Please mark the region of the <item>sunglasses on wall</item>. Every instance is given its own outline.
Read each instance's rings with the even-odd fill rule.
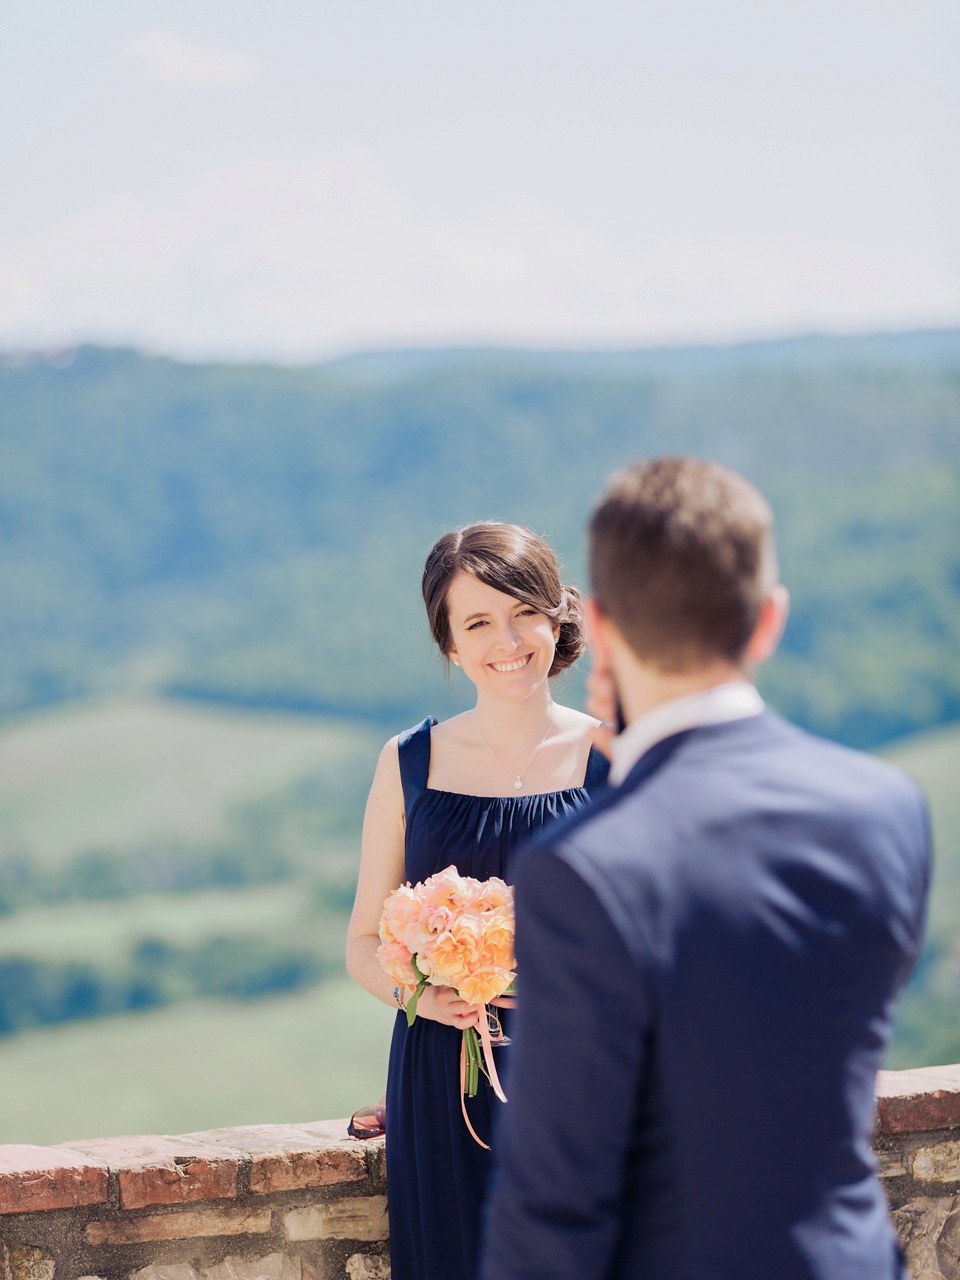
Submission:
[[[378,1104],[361,1108],[354,1112],[348,1124],[348,1132],[351,1137],[362,1139],[376,1138],[384,1135],[386,1124],[386,1109],[384,1105]]]

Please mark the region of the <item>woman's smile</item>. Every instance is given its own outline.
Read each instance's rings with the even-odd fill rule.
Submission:
[[[516,671],[526,667],[533,657],[533,653],[528,653],[520,658],[507,661],[495,662],[488,664],[495,670],[500,673]]]

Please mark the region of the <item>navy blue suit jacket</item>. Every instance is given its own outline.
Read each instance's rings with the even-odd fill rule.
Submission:
[[[488,1206],[482,1280],[891,1280],[904,1274],[870,1149],[875,1078],[889,1035],[892,1004],[919,950],[930,871],[929,826],[918,786],[892,766],[814,738],[765,711],[761,716],[682,732],[649,750],[625,781],[572,820],[546,829],[519,857],[516,882],[519,995],[506,1106],[498,1135],[498,1165]]]

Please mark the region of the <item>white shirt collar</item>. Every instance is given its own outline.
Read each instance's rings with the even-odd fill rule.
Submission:
[[[760,714],[764,708],[763,700],[753,685],[745,681],[715,685],[708,689],[661,703],[631,723],[613,741],[613,760],[608,781],[613,785],[621,784],[641,756],[657,743],[674,734],[691,728],[731,721]]]

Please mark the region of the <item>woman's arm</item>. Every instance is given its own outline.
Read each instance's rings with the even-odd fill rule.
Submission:
[[[360,985],[385,1004],[395,1006],[392,981],[383,971],[376,956],[379,940],[379,924],[385,900],[405,879],[404,837],[405,833],[404,806],[398,754],[397,739],[393,737],[382,750],[366,805],[362,836],[360,869],[357,892],[347,934],[346,961],[349,974]],[[418,1015],[460,1028],[478,1024],[479,1011],[461,999],[452,988],[427,985],[418,1003]]]
[[[360,867],[357,891],[347,933],[346,960],[349,975],[360,985],[384,1003],[394,1006],[393,984],[384,972],[376,958],[379,924],[385,900],[404,880],[404,806],[397,745],[397,738],[392,738],[381,751],[366,806],[362,834]]]

